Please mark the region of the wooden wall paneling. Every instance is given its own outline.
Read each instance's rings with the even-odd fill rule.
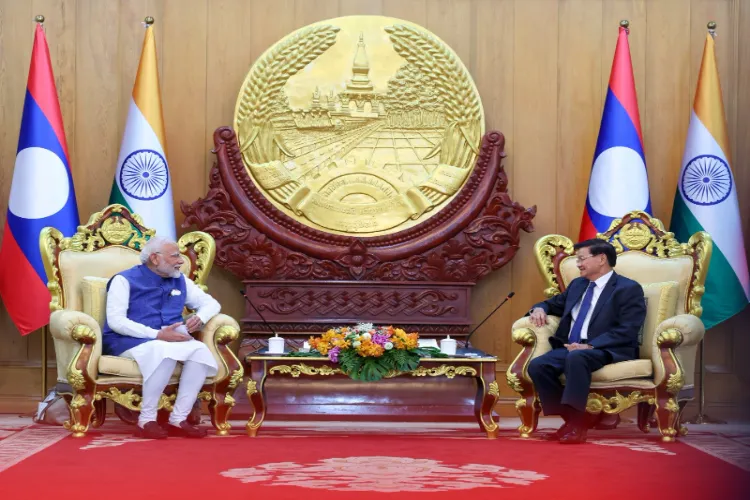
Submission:
[[[318,0],[312,1],[300,0],[296,0],[294,11],[294,29],[300,28],[312,23],[333,18],[340,17],[339,10],[339,0]]]
[[[507,156],[503,164],[509,179],[509,188],[514,200],[527,206],[532,205],[534,201],[517,199],[513,188],[515,176],[513,171],[514,163],[513,141],[514,89],[513,67],[514,55],[514,0],[478,0],[475,5],[476,33],[472,50],[474,65],[473,76],[483,102],[486,130],[498,130],[504,134],[506,139],[505,149]],[[480,349],[498,356],[501,366],[512,362],[510,331],[514,318],[511,305],[507,303],[472,336],[472,343]],[[512,289],[513,281],[512,265],[508,265],[486,277],[475,286],[472,292],[471,317],[476,325],[483,320]],[[528,251],[525,247],[522,252]]]
[[[750,43],[748,43],[748,35],[750,31],[750,3],[740,0],[734,0],[734,13],[736,21],[737,58],[735,79],[737,83],[735,89],[737,96],[736,105],[737,109],[735,134],[733,144],[735,154],[732,168],[738,193],[738,197],[743,223],[743,233],[746,251],[750,253],[750,93],[747,88],[746,82],[750,82]]]
[[[90,0],[78,0],[76,7],[76,55],[75,78],[76,84],[75,145],[74,174],[81,171],[81,175],[75,175],[78,206],[82,221],[87,221],[89,215],[105,206],[108,202],[121,139],[119,135],[120,119],[119,115],[120,85],[132,86],[132,80],[126,84],[119,79],[119,19],[121,2],[102,2]]]
[[[383,0],[383,15],[413,22],[425,27],[427,20],[427,0]]]
[[[11,0],[0,0],[0,83],[0,145],[0,225],[4,227],[6,218],[10,189],[12,181],[27,79],[35,25],[33,21],[32,7],[30,3],[15,2]],[[27,339],[19,335],[4,306],[0,308],[0,364],[17,359],[27,359]]]
[[[167,152],[173,184],[173,197],[177,230],[178,234],[186,232],[180,227],[185,217],[179,209],[180,199],[193,200],[205,194],[206,188],[203,182],[206,177],[206,167],[204,146],[207,132],[206,125],[207,22],[208,12],[208,0],[164,0],[164,21],[162,25],[164,41],[162,50],[157,55],[164,60],[161,82],[162,101],[167,141]]]
[[[383,15],[383,0],[339,0],[339,16],[362,15]]]
[[[276,5],[266,2],[249,2],[242,0],[218,0],[208,4],[206,95],[205,109],[206,117],[206,131],[204,139],[205,177],[205,185],[207,185],[215,157],[211,151],[214,146],[213,133],[219,126],[232,126],[235,104],[241,85],[255,58],[252,53],[256,48],[255,38],[259,32],[264,33],[263,26],[272,27],[275,23],[268,24],[267,19],[268,12],[259,12],[258,7]],[[195,200],[184,198],[187,203]]]
[[[580,221],[586,199],[591,168],[602,113],[602,109],[590,104],[602,102],[602,94],[606,92],[606,87],[602,88],[601,73],[608,71],[600,56],[602,36],[617,34],[617,24],[608,29],[602,27],[602,2],[597,0],[572,0],[560,4],[558,50],[558,89],[557,142],[558,160],[557,177],[558,187],[556,203],[556,231],[576,241],[580,228]]]
[[[473,8],[471,0],[444,0],[446,1],[428,3],[426,28],[433,32],[452,48],[470,72],[474,69],[471,65],[473,41],[476,34],[473,21]]]
[[[542,299],[543,281],[539,274],[532,249],[536,240],[543,235],[556,232],[556,200],[560,189],[564,189],[564,185],[558,185],[557,167],[558,59],[557,43],[558,37],[558,4],[549,2],[517,0],[514,7],[514,61],[512,71],[514,78],[514,112],[513,125],[514,147],[514,199],[528,205],[537,204],[537,214],[534,221],[536,233],[528,234],[522,232],[521,249],[512,262],[513,287],[518,296],[511,302],[513,318],[522,317],[534,303]],[[513,353],[517,352],[517,346],[513,345]]]
[[[671,215],[677,179],[679,173],[690,114],[691,97],[689,86],[691,66],[688,48],[690,41],[690,12],[682,0],[666,0],[647,3],[647,44],[646,63],[647,67],[646,92],[646,115],[642,122],[651,194],[653,214],[667,224]]]

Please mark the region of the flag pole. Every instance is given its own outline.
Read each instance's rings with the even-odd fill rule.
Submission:
[[[705,377],[706,373],[705,356],[705,335],[700,344],[700,359],[699,388],[698,414],[692,418],[686,421],[686,423],[695,424],[726,424],[726,422],[712,417],[704,413],[705,403]],[[716,36],[716,22],[710,21],[707,25],[707,29],[712,38]]]
[[[47,372],[48,370],[47,353],[48,349],[47,336],[49,332],[49,326],[45,325],[42,329],[41,336],[41,399],[43,400],[47,397],[48,381],[48,376]],[[46,18],[42,15],[37,15],[35,18],[35,22],[43,26]]]

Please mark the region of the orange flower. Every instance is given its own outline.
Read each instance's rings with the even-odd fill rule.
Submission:
[[[374,343],[370,340],[362,340],[360,345],[357,349],[360,356],[367,357],[378,357],[383,356],[384,350],[383,346]]]

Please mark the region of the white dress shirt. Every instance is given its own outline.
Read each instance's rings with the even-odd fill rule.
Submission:
[[[122,275],[118,275],[113,278],[107,295],[106,316],[109,327],[116,333],[132,337],[156,339],[158,330],[149,327],[131,320],[127,317],[130,289],[129,282]],[[203,291],[191,280],[185,277],[186,289],[186,306],[191,309],[196,310],[196,314],[204,324],[221,311],[220,304],[212,297]]]
[[[600,295],[613,274],[613,271],[611,271],[594,281],[594,288],[591,305],[584,321],[581,331],[581,340],[588,338],[587,334],[589,323]],[[573,324],[575,324],[582,303],[586,293],[584,293],[581,298],[572,310]]]

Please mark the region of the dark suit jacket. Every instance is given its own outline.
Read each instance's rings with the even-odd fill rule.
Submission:
[[[636,359],[638,355],[638,335],[646,316],[646,307],[643,290],[640,284],[623,276],[613,273],[599,297],[589,322],[587,334],[587,343],[593,347],[608,351],[612,356],[614,362]],[[536,304],[532,308],[541,307],[550,315],[561,317],[561,322],[554,336],[548,340],[553,348],[563,347],[563,344],[568,343],[568,336],[573,322],[572,311],[575,305],[580,301],[588,286],[590,280],[580,277],[573,280],[562,294],[557,295],[543,302]]]

